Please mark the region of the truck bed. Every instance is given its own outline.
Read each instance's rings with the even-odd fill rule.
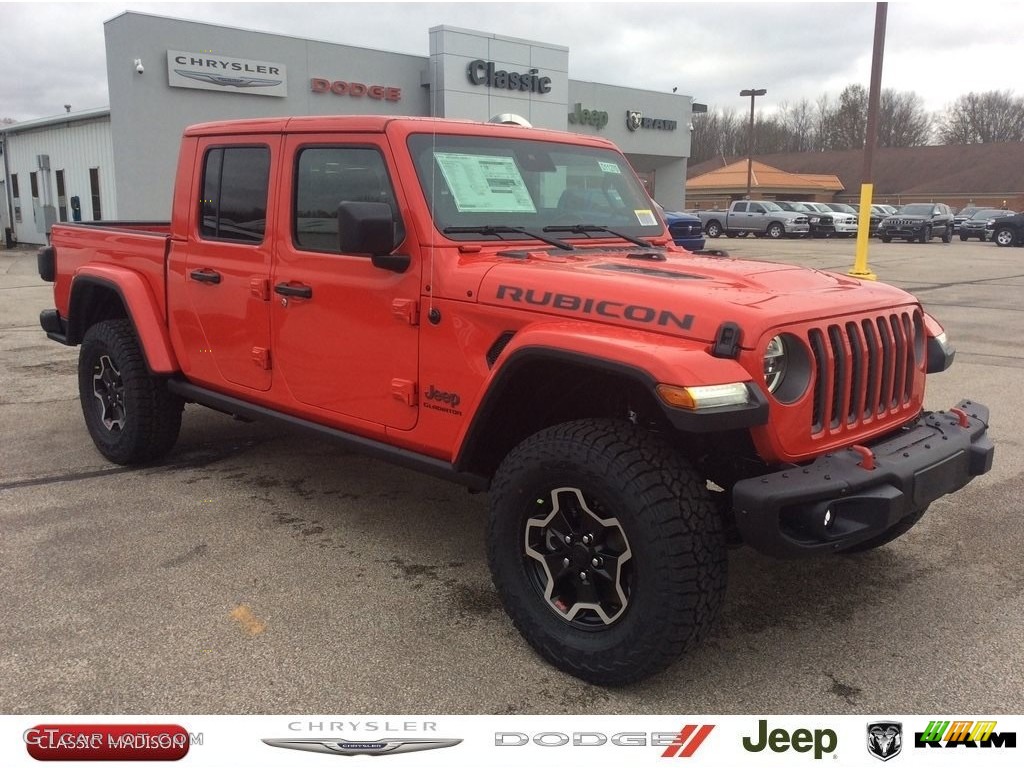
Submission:
[[[150,221],[106,221],[85,223],[60,223],[53,226],[51,240],[57,265],[55,292],[56,306],[62,316],[67,316],[71,284],[81,271],[93,265],[99,268],[124,268],[140,274],[147,284],[161,315],[166,315],[166,299],[164,285],[165,260],[170,237],[170,223]]]

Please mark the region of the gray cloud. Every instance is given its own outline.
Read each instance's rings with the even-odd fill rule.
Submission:
[[[770,94],[758,104],[767,110],[830,90],[834,97],[848,82],[868,83],[875,3],[839,3],[331,3],[315,4],[245,3],[79,4],[7,3],[0,6],[5,41],[0,51],[0,116],[22,120],[61,113],[66,102],[78,109],[107,104],[102,23],[125,9],[424,56],[428,53],[428,28],[445,24],[569,46],[571,78],[668,92],[673,87],[708,104],[743,110],[739,89],[765,86]],[[1024,28],[1024,3],[977,2],[970,5],[970,35],[963,34],[966,16],[926,2],[890,2],[883,86],[919,92],[929,109],[938,109],[968,90],[1014,89],[1020,78],[1016,34],[1001,43],[1002,31]]]

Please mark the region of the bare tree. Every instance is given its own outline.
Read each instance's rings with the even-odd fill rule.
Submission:
[[[878,146],[894,147],[922,146],[928,144],[932,137],[932,119],[925,109],[923,99],[913,91],[898,92],[891,89],[884,89],[880,95],[880,101],[878,127]]]
[[[809,101],[805,98],[793,105],[783,102],[779,107],[779,121],[788,135],[788,142],[784,151],[801,152],[814,150],[815,134],[815,121],[813,109]]]
[[[939,140],[945,144],[962,144],[1019,141],[1024,140],[1024,98],[1014,96],[1011,91],[991,91],[980,93],[971,92],[958,98],[939,119]]]

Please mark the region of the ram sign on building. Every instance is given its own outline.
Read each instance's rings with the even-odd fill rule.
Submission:
[[[77,198],[79,219],[167,219],[181,133],[190,124],[226,119],[298,115],[365,114],[428,116],[514,123],[606,137],[619,145],[652,194],[669,210],[683,208],[692,103],[688,96],[569,79],[570,48],[560,45],[444,26],[430,28],[424,47],[429,55],[417,56],[187,21],[127,11],[104,24],[110,106],[101,117],[102,135],[89,139],[99,143],[82,156],[59,149],[50,124],[19,126],[0,130],[11,160],[3,185],[6,200],[4,220],[21,242],[46,242],[47,219],[33,217],[36,206],[51,205],[57,220],[73,219],[70,206],[59,206],[56,171],[63,171],[65,199]],[[57,120],[68,136],[86,125],[72,113]],[[50,169],[39,168],[34,156],[49,153]],[[13,181],[17,181],[19,214],[14,213]]]

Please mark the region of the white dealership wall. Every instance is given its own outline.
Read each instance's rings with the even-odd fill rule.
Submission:
[[[618,143],[638,172],[653,186],[655,197],[668,209],[684,207],[686,161],[690,150],[691,97],[568,79],[570,52],[565,46],[446,26],[429,29],[429,56],[423,57],[188,21],[127,11],[104,23],[110,108],[107,129],[113,159],[104,158],[100,178],[104,185],[103,218],[165,220],[169,217],[180,135],[189,124],[227,119],[324,114],[379,114],[454,117],[484,121],[512,113],[539,127],[605,136]],[[473,80],[468,67],[477,61],[496,72],[548,79],[544,88],[518,89]],[[31,221],[18,230],[19,241],[42,242]],[[68,193],[82,197],[83,219],[88,220],[88,165],[84,186]],[[53,137],[39,135],[35,152],[42,152]],[[633,120],[633,130],[627,124],[627,113],[640,113],[648,122]],[[585,122],[569,118],[584,110],[595,115]]]
[[[6,162],[4,212],[5,227],[12,227],[19,243],[42,243],[46,241],[41,209],[46,200],[44,196],[48,185],[51,204],[58,209],[56,171],[64,170],[67,211],[67,219],[71,219],[70,198],[76,195],[80,198],[82,221],[94,221],[89,171],[93,168],[98,169],[101,215],[106,220],[118,218],[109,108],[101,108],[11,124],[0,129]],[[14,207],[13,190],[9,176],[17,174],[21,217],[21,222],[11,219]],[[31,194],[30,175],[33,171],[37,173],[39,198],[34,201]],[[39,155],[49,156],[49,170],[40,170],[38,162]]]

